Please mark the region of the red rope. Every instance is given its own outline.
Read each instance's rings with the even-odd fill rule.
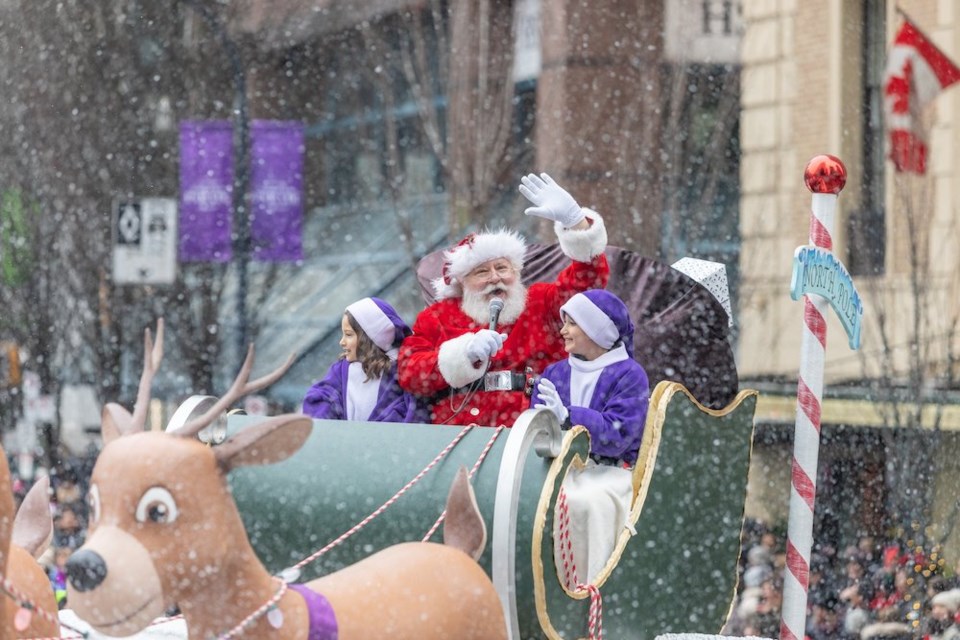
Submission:
[[[84,640],[90,637],[90,631],[83,631],[64,622],[32,601],[26,594],[17,588],[4,576],[0,573],[0,591],[15,601],[20,608],[29,610],[50,622],[52,622],[78,635],[64,635],[53,637],[40,637],[26,638],[22,640]],[[156,619],[149,626],[154,626],[181,618],[182,614],[174,617]]]
[[[0,573],[0,590],[7,596],[14,600],[18,607],[29,612],[31,617],[35,614],[48,621],[56,624],[80,635],[49,638],[34,638],[28,640],[65,640],[65,638],[75,638],[80,639],[87,638],[88,634],[59,621],[58,617],[45,610],[34,602],[23,592],[13,585],[11,581]],[[29,626],[29,619],[27,623]]]
[[[570,528],[569,507],[564,489],[561,486],[558,497],[556,510],[558,514],[558,541],[565,585],[567,589],[573,589],[579,582],[577,571],[572,552],[572,544],[570,534]]]
[[[459,443],[459,442],[476,424],[466,426],[429,464],[393,496],[361,521],[319,550],[291,567],[298,570],[323,555],[343,542],[359,531],[371,521],[393,504],[415,484]]]
[[[602,640],[603,636],[602,623],[602,597],[600,593],[599,588],[591,584],[590,585],[578,584],[578,589],[584,589],[588,591],[590,595],[590,604],[588,612],[588,636],[589,640]]]
[[[286,591],[288,587],[286,582],[278,578],[273,578],[279,585],[277,590],[270,599],[246,617],[239,623],[231,629],[223,634],[217,635],[215,640],[230,640],[234,637],[242,634],[249,629],[250,626],[260,618],[268,613],[280,600]]]
[[[8,579],[4,576],[0,576],[0,589],[7,595],[15,601],[20,608],[29,610],[50,622],[59,623],[58,618],[45,610],[31,600],[27,594],[21,591]]]
[[[602,598],[599,588],[592,584],[586,584],[579,582],[578,572],[573,555],[570,528],[570,521],[569,506],[564,488],[562,486],[559,492],[555,511],[557,515],[559,529],[556,542],[559,546],[564,581],[566,588],[581,592],[586,591],[590,597],[590,603],[588,611],[588,640],[602,640],[603,636],[602,623]]]
[[[499,425],[481,453],[468,475],[472,479],[478,470],[481,464],[489,452],[500,433],[506,428],[505,425]],[[436,521],[422,539],[422,542],[427,542],[436,531],[444,520],[446,513],[445,508]]]

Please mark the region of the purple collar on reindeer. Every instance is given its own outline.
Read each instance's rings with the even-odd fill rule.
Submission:
[[[328,600],[322,595],[300,584],[290,584],[289,588],[300,594],[305,600],[309,614],[309,629],[308,640],[338,640],[338,628],[334,611]]]

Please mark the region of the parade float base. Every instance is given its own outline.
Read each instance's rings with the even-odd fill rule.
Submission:
[[[272,573],[301,563],[300,582],[340,569],[395,543],[422,539],[441,514],[455,473],[462,466],[472,469],[483,456],[472,482],[491,539],[479,562],[493,579],[504,605],[512,638],[585,638],[590,600],[586,593],[571,593],[561,585],[553,560],[552,517],[561,482],[569,464],[589,451],[589,434],[581,428],[561,433],[552,412],[529,410],[522,415],[512,429],[473,428],[461,434],[462,427],[316,420],[309,440],[289,460],[269,466],[240,468],[230,474],[231,488],[255,551]],[[654,639],[660,634],[694,629],[718,634],[734,602],[756,397],[755,391],[741,391],[727,407],[716,411],[702,406],[679,383],[661,382],[653,392],[640,455],[634,475],[635,500],[629,519],[636,534],[624,528],[613,557],[595,583],[602,595],[603,629],[608,638]],[[228,422],[228,434],[242,429],[258,419],[233,415]],[[389,503],[388,507],[337,545],[330,544]],[[422,472],[460,435],[461,440],[426,473]],[[329,551],[303,565],[303,561],[329,545]],[[422,477],[398,495],[420,473]]]
[[[572,639],[588,637],[589,594],[568,591],[561,585],[553,558],[553,512],[562,479],[568,468],[589,450],[589,434],[579,427],[562,433],[550,411],[527,411],[511,429],[474,428],[462,434],[460,427],[318,421],[305,447],[287,461],[265,467],[236,469],[230,476],[231,487],[255,549],[270,571],[277,573],[304,560],[376,511],[383,513],[319,557],[301,567],[301,581],[339,569],[394,543],[421,539],[441,514],[454,473],[461,465],[471,469],[486,449],[485,457],[473,479],[478,502],[491,538],[480,562],[492,577],[502,600],[512,639]],[[712,411],[697,403],[680,384],[663,382],[654,391],[634,479],[635,498],[629,521],[633,530],[623,529],[613,556],[595,582],[602,597],[602,624],[605,637],[644,640],[706,640],[722,629],[735,598],[741,529],[757,392],[743,390],[727,408]],[[184,620],[166,618],[132,637],[145,639],[187,638]],[[65,637],[73,636],[72,628],[103,639],[69,609],[60,612]],[[227,431],[238,431],[259,419],[236,416],[229,419]],[[422,472],[460,434],[463,438],[428,471]],[[397,492],[419,474],[423,476],[398,497]],[[694,628],[705,634],[683,633]]]

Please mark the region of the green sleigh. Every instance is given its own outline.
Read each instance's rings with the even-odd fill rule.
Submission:
[[[588,636],[591,599],[587,590],[572,592],[564,588],[553,560],[553,516],[560,484],[570,465],[581,464],[589,448],[589,435],[582,427],[563,432],[550,411],[527,410],[510,429],[404,424],[316,421],[309,441],[292,458],[272,466],[239,468],[230,475],[231,487],[254,549],[272,572],[299,565],[303,579],[332,572],[391,544],[423,538],[440,516],[453,476],[460,467],[477,468],[472,483],[491,538],[479,562],[488,571],[501,598],[511,638],[580,638]],[[616,550],[595,583],[602,600],[600,612],[604,634],[612,638],[652,638],[670,632],[718,633],[729,615],[734,600],[757,392],[741,391],[724,409],[706,409],[680,383],[663,381],[654,388],[634,480],[635,496],[628,527],[621,532]],[[252,423],[253,417],[232,416],[227,428],[230,433]]]

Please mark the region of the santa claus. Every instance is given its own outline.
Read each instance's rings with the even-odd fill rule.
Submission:
[[[546,174],[530,174],[521,180],[520,192],[533,204],[524,213],[553,221],[561,249],[573,262],[551,283],[536,283],[527,288],[520,279],[527,244],[519,234],[504,229],[471,234],[444,253],[443,275],[432,282],[438,300],[417,315],[412,334],[403,341],[398,358],[398,375],[401,388],[429,399],[433,424],[512,425],[521,412],[528,408],[533,379],[548,365],[567,356],[560,335],[560,308],[574,293],[606,286],[610,270],[604,255],[608,237],[601,217],[594,211],[580,207],[574,198]]]

